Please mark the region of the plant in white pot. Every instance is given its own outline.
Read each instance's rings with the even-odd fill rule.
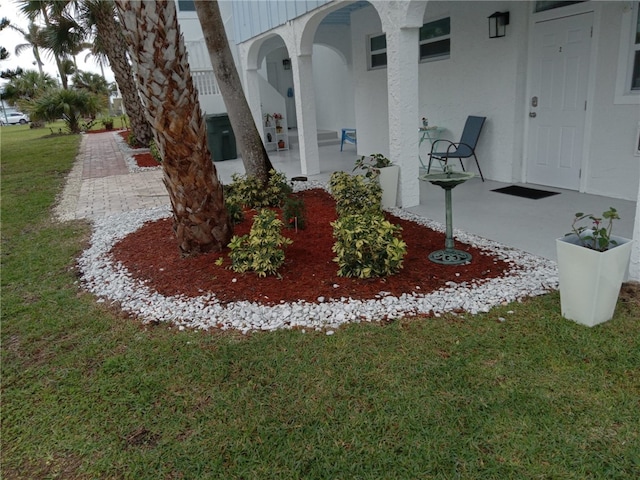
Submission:
[[[632,240],[612,235],[613,221],[621,218],[612,206],[599,217],[590,214],[576,213],[571,232],[556,240],[561,304],[561,309],[563,317],[588,326],[593,326],[610,320],[613,316],[622,283],[629,263]],[[583,221],[589,221],[591,225],[585,226]]]
[[[366,171],[365,176],[367,178],[378,181],[382,189],[382,197],[381,204],[383,208],[388,208],[395,207],[396,203],[399,174],[399,167],[386,157],[379,153],[363,156],[355,162],[355,166],[353,170],[362,169]]]

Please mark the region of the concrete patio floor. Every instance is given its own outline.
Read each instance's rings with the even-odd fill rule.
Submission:
[[[533,200],[491,191],[511,184],[489,181],[483,182],[477,177],[457,187],[452,192],[453,216],[453,228],[478,235],[551,260],[556,260],[555,239],[569,232],[575,213],[580,212],[599,214],[611,207],[617,208],[622,220],[614,222],[614,234],[632,239],[636,206],[635,202],[528,184],[527,187],[560,192],[560,194],[537,200]],[[350,173],[358,156],[353,145],[345,145],[342,153],[339,144],[319,147],[321,173],[307,178],[326,182],[334,171],[342,170]],[[420,204],[406,210],[445,224],[445,195],[441,188],[425,182],[420,182]],[[291,151],[270,152],[270,158],[276,169],[284,172],[289,176],[301,175],[299,153],[294,147]],[[216,167],[223,182],[228,182],[235,171],[243,171],[241,160],[216,162]]]
[[[614,225],[614,234],[632,238],[636,206],[634,202],[546,187],[539,188],[556,191],[561,194],[534,201],[491,191],[509,184],[490,181],[483,182],[478,178],[474,178],[453,190],[453,222],[454,228],[502,243],[520,250],[556,261],[555,239],[567,233],[576,212],[600,214],[610,207],[615,207],[622,218]],[[113,133],[84,135],[76,164],[69,178],[58,214],[62,219],[85,218],[96,218],[124,211],[169,204],[160,169],[130,173],[126,167],[126,154]],[[346,145],[340,153],[340,144],[319,146],[321,174],[307,177],[311,180],[326,182],[334,171],[351,171],[358,156],[353,145]],[[425,182],[420,182],[420,205],[407,209],[412,212],[442,223],[445,219],[444,193],[442,189]],[[291,150],[270,153],[270,158],[276,170],[283,172],[289,177],[301,175],[299,153],[295,145]],[[241,159],[214,162],[222,183],[229,183],[233,173],[245,173]]]

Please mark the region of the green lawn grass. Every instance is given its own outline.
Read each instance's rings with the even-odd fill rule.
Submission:
[[[430,479],[590,479],[640,478],[640,307],[620,302],[614,320],[591,329],[561,319],[557,293],[496,309],[485,315],[451,315],[435,319],[406,319],[382,325],[349,325],[329,336],[316,332],[284,331],[243,336],[233,333],[181,331],[166,325],[144,326],[78,290],[74,260],[86,243],[91,227],[81,222],[61,224],[51,221],[51,208],[76,154],[79,136],[47,136],[48,130],[30,130],[26,127],[0,128],[2,171],[2,478],[251,479]]]

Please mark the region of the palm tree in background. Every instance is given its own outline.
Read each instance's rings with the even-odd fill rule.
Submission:
[[[0,60],[4,60],[8,58],[10,55],[9,51],[4,47],[0,45]],[[9,26],[10,26],[10,22],[6,17],[2,17],[1,19],[0,17],[0,31]]]
[[[75,20],[65,13],[61,13],[53,17],[49,26],[44,31],[47,46],[62,60],[71,59],[74,65],[75,71],[78,71],[77,62],[77,56],[82,50],[91,48],[93,44],[86,42],[87,34],[82,26]]]
[[[35,22],[41,15],[47,28],[51,26],[51,16],[61,15],[68,2],[67,0],[18,0],[21,13],[25,15],[31,22]],[[60,76],[63,88],[64,89],[68,88],[67,78],[63,66],[61,58],[54,53],[54,57]]]
[[[146,109],[138,92],[138,87],[127,55],[128,47],[123,34],[122,26],[116,18],[115,6],[113,0],[84,0],[76,3],[77,17],[86,30],[94,32],[92,53],[99,55],[104,54],[108,60],[121,93],[123,104],[129,118],[131,129],[138,143],[147,147],[153,137],[151,126],[146,116]]]
[[[221,250],[230,240],[233,229],[225,207],[222,186],[218,179],[207,144],[206,128],[187,60],[185,45],[178,26],[176,8],[173,0],[162,0],[150,2],[115,0],[131,55],[137,66],[136,73],[141,94],[147,107],[148,120],[152,124],[156,143],[162,155],[163,179],[171,200],[175,232],[182,256],[191,256],[213,250]]]
[[[71,89],[67,90],[61,89],[55,89],[47,92],[35,99],[30,110],[32,118],[39,121],[54,121],[60,118],[63,119],[70,133],[80,133],[82,119],[86,117],[94,118],[95,116],[104,106],[99,97],[87,91]]]
[[[63,86],[67,86],[67,76],[78,72],[75,56],[83,49],[90,48],[92,54],[97,55],[102,69],[102,58],[107,58],[122,96],[123,105],[129,118],[131,129],[138,144],[148,146],[153,136],[150,125],[146,118],[145,108],[139,95],[131,65],[127,57],[127,46],[122,33],[122,29],[116,18],[115,7],[112,0],[22,0],[22,13],[34,19],[42,15],[46,23],[47,40],[56,55],[58,69],[63,80]],[[67,55],[73,59],[73,68],[66,59]]]
[[[84,91],[94,94],[101,99],[101,104],[105,106],[105,107],[109,105],[109,97],[113,92],[112,85],[108,83],[106,79],[99,74],[83,71],[78,71],[72,78],[73,89]]]
[[[94,62],[100,67],[101,75],[106,81],[106,77],[104,67],[109,65],[108,59],[102,47],[98,45],[99,39],[98,37],[95,37],[92,45],[91,45],[89,53],[85,54],[84,61],[86,63],[90,57],[94,57]]]
[[[26,31],[23,29],[12,24],[7,25],[12,29],[20,33],[23,37],[26,43],[16,45],[15,50],[15,54],[19,56],[26,50],[31,49],[37,65],[40,74],[44,74],[43,67],[44,64],[41,59],[40,52],[41,48],[47,48],[45,34],[44,30],[34,23],[30,22]]]
[[[66,57],[60,60],[60,65],[61,71],[64,76],[65,80],[63,84],[67,83],[67,90],[68,88],[68,79],[78,71],[74,62],[71,58]]]
[[[2,98],[6,100],[13,105],[18,104],[22,110],[26,106],[32,101],[45,92],[56,88],[58,85],[55,79],[46,73],[40,73],[35,70],[28,70],[20,73],[12,78],[5,86]]]
[[[72,78],[73,88],[76,89],[89,91],[95,94],[104,96],[109,95],[110,91],[109,84],[103,76],[95,73],[84,71],[77,71]]]

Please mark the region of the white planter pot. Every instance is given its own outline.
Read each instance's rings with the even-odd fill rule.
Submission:
[[[621,287],[629,262],[632,244],[632,240],[620,237],[611,237],[619,244],[603,253],[581,246],[576,235],[570,235],[556,240],[561,304],[561,310],[563,317],[591,327],[612,319]]]
[[[396,206],[398,183],[400,167],[396,165],[393,165],[388,167],[384,167],[380,169],[379,181],[382,189],[382,199],[381,203],[383,208],[391,208]]]

